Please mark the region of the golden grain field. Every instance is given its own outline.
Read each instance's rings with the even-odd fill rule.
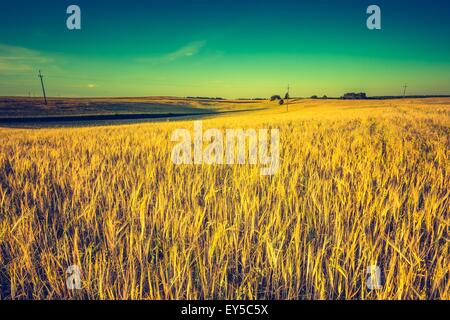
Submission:
[[[290,111],[267,104],[267,110],[204,119],[204,127],[231,128],[279,128],[281,135],[281,160],[279,173],[272,177],[260,176],[259,166],[175,166],[170,159],[173,144],[169,137],[175,128],[192,128],[192,121],[143,123],[130,125],[78,128],[16,129],[0,127],[0,299],[450,299],[450,214],[450,99],[423,99],[419,100],[352,101],[321,101],[303,100],[291,105]],[[66,269],[76,264],[82,269],[82,291],[69,291],[66,285]],[[383,287],[372,292],[366,287],[367,267],[378,264],[382,272]]]

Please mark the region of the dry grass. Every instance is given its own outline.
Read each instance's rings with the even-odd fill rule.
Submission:
[[[192,128],[191,122],[157,123],[111,127],[28,130],[0,128],[0,299],[47,299],[70,298],[103,299],[384,299],[450,299],[449,202],[450,99],[351,102],[335,101],[304,101],[293,106],[289,115],[282,108],[206,120],[203,127],[279,127],[281,132],[281,168],[275,177],[262,177],[257,166],[174,166],[170,159],[172,130],[181,127]],[[76,264],[82,268],[83,291],[68,292],[65,283],[67,267]],[[372,293],[366,289],[366,270],[369,265],[379,265],[383,273],[383,289]]]

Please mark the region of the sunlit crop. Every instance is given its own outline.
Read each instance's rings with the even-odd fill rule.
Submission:
[[[105,127],[26,129],[0,128],[0,298],[5,299],[290,299],[450,299],[449,209],[450,205],[450,101],[442,99],[355,102],[337,101],[300,101],[292,103],[288,114],[283,108],[264,102],[265,110],[204,119],[204,127],[227,128],[280,128],[280,168],[275,176],[260,176],[260,167],[247,165],[174,165],[171,159],[171,133],[178,128],[192,128],[192,121],[162,122]],[[66,269],[77,264],[82,271],[82,290],[72,291],[66,287]],[[367,269],[373,265],[381,267],[383,288],[372,291],[367,288]]]

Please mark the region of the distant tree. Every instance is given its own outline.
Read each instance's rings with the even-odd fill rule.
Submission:
[[[270,98],[270,102],[271,101],[281,100],[281,96],[279,95],[274,95]]]
[[[361,92],[357,94],[358,99],[367,99],[367,97],[366,93],[362,92]]]
[[[321,98],[324,99],[328,99],[327,95],[325,95]]]
[[[286,100],[290,99],[289,93],[286,93],[285,96],[284,100],[285,99]]]
[[[362,100],[367,99],[367,97],[366,93],[362,92],[358,93],[351,92],[353,93],[346,93],[342,98],[342,99],[349,100]]]
[[[317,95],[313,95],[312,97],[311,95],[311,99],[318,99],[318,96]]]

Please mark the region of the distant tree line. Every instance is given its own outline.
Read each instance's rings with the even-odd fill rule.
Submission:
[[[367,99],[367,97],[366,93],[362,92],[358,93],[353,93],[347,93],[342,96],[342,99],[347,100],[363,100]]]
[[[369,99],[366,93],[364,92],[355,93],[353,92],[349,92],[351,93],[346,93],[342,96],[339,98],[331,98],[326,95],[324,95],[321,97],[317,96],[319,95],[314,95],[309,98],[312,99],[333,99],[354,100],[362,100]],[[282,105],[284,104],[285,100],[290,99],[289,95],[287,92],[284,98],[283,97],[279,95],[275,95],[271,96],[270,101],[278,101],[279,104]]]
[[[188,96],[187,99],[191,99],[208,100],[224,100],[224,98],[220,97],[203,97],[199,96],[195,97],[191,96]]]
[[[245,100],[256,101],[264,101],[268,99],[265,98],[239,98],[236,100],[240,100],[247,101]]]
[[[316,95],[314,95],[310,97],[312,98],[310,99],[328,99],[327,95],[325,95],[322,97],[321,98]]]
[[[367,95],[363,92],[357,93],[352,92],[350,93],[346,93],[339,99],[348,100],[363,100],[368,99]],[[322,97],[318,97],[317,95],[313,95],[312,97],[311,95],[311,99],[328,99],[330,98],[326,95],[325,95]]]

